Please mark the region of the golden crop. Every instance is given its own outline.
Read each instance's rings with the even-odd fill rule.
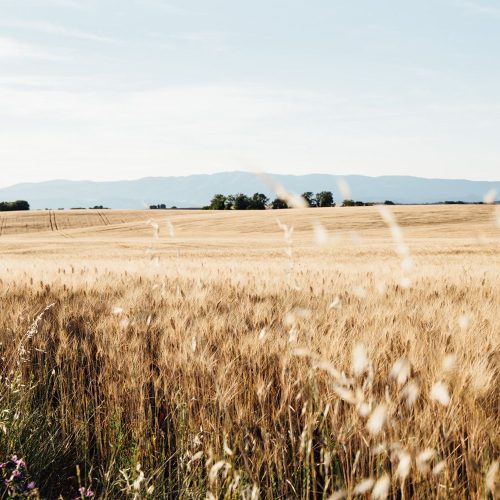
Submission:
[[[394,207],[390,212],[374,207],[280,210],[258,212],[142,211],[67,211],[0,214],[0,343],[2,387],[0,394],[0,453],[23,456],[44,497],[74,497],[80,486],[94,490],[99,497],[340,498],[366,494],[367,498],[482,498],[498,494],[500,382],[500,231],[494,205],[470,206]]]

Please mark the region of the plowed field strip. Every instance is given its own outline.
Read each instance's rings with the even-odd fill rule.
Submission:
[[[53,218],[53,223],[56,231],[58,231],[59,230],[57,224],[56,220],[56,216],[55,212],[52,212]]]

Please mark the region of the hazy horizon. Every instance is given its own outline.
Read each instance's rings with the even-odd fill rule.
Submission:
[[[495,197],[500,190],[500,183],[495,181],[474,181],[459,179],[432,179],[409,176],[334,176],[326,174],[287,175],[273,174],[259,175],[251,172],[235,171],[195,176],[144,177],[130,180],[115,180],[110,182],[70,181],[62,179],[41,183],[24,183],[0,189],[0,199],[27,200],[33,208],[65,208],[104,205],[110,208],[139,208],[162,202],[168,206],[187,207],[206,206],[216,193],[244,193],[249,195],[259,191],[271,199],[277,194],[272,184],[283,186],[289,192],[302,193],[308,191],[318,193],[325,190],[331,191],[336,201],[351,197],[357,200],[372,202],[391,200],[398,203],[437,203],[449,200],[468,202],[482,201],[486,195]],[[341,179],[347,191],[342,186]]]
[[[221,174],[242,173],[255,174],[257,178],[259,173],[249,171],[232,169],[234,170],[217,171],[189,174],[148,175],[126,178],[93,179],[91,178],[55,178],[38,181],[24,181],[16,183],[4,185],[0,184],[0,188],[6,188],[14,186],[18,184],[32,184],[56,182],[90,182],[94,183],[107,182],[118,182],[137,181],[149,178],[167,178],[171,177],[178,178],[183,178],[201,175],[208,176],[212,176]],[[291,174],[265,171],[261,173],[271,176],[291,176],[293,177],[330,175],[340,177],[358,176],[371,178],[394,177],[411,177],[428,180],[487,182],[493,183],[500,182],[500,179],[482,179],[458,178],[430,177],[415,175],[374,175],[337,173],[333,174],[317,172],[313,172],[297,174]]]

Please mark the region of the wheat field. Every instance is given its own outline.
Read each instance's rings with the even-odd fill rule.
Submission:
[[[498,493],[498,459],[500,455],[500,245],[498,206],[432,206],[327,208],[255,211],[46,211],[0,215],[0,352],[1,358],[0,427],[0,458],[16,455],[26,462],[27,473],[37,486],[28,494],[45,498],[77,498],[93,495],[99,498],[495,498]]]

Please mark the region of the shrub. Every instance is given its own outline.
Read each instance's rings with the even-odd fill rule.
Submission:
[[[9,202],[0,202],[0,211],[25,211],[30,210],[30,206],[28,202],[24,200],[15,200],[17,201]]]
[[[287,202],[281,199],[277,198],[275,198],[272,202],[271,206],[272,206],[273,209],[285,209],[289,208]]]

